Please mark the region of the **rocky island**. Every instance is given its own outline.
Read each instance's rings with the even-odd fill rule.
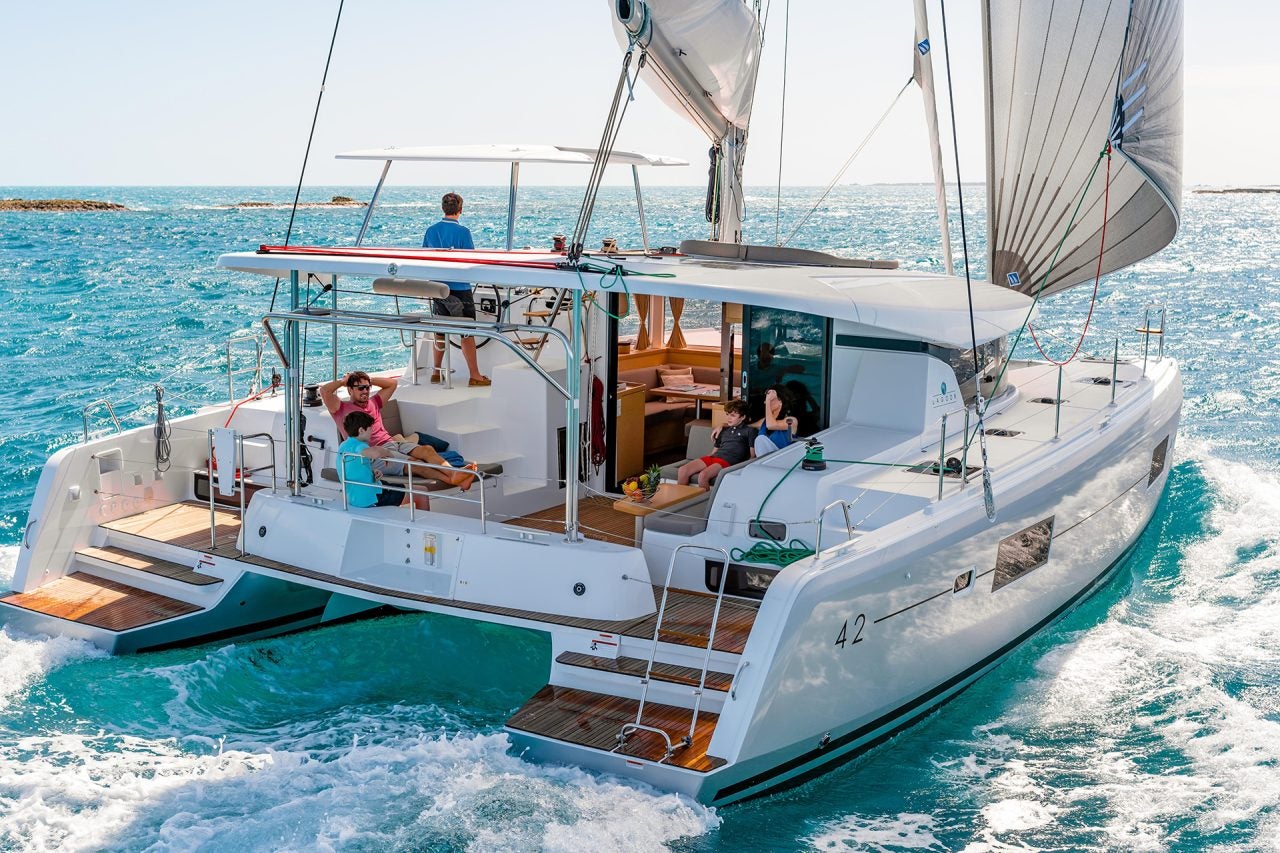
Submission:
[[[103,211],[118,211],[129,210],[126,206],[117,203],[78,199],[0,199],[0,211],[45,211],[68,212]]]
[[[348,196],[338,195],[332,197],[330,201],[314,202],[300,202],[297,207],[304,208],[331,207],[335,206],[348,207],[365,207],[367,202],[359,201]],[[243,201],[227,207],[231,209],[278,208],[290,208],[293,204],[258,201]]]

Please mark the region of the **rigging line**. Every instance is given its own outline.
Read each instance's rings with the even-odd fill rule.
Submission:
[[[943,32],[949,107],[953,137],[953,149],[957,180],[958,204],[971,335],[972,352],[975,375],[975,407],[978,421],[976,428],[979,437],[981,460],[984,507],[989,522],[995,522],[996,510],[988,461],[988,452],[984,422],[986,403],[982,393],[980,377],[982,373],[979,361],[971,278],[972,273],[968,249],[962,178],[961,174],[958,135],[955,112],[945,0],[940,0],[940,7]]]
[[[1105,241],[1109,201],[1110,170],[1112,146],[1109,141],[1103,151],[1107,164],[1103,196],[1103,218],[1101,230],[1099,251],[1092,296],[1088,313],[1080,336],[1070,356],[1064,362],[1058,362],[1048,355],[1041,345],[1031,324],[1027,322],[1027,328],[1041,355],[1053,364],[1060,367],[1070,363],[1080,351],[1089,327],[1096,304],[1105,251]]]
[[[818,208],[824,202],[831,191],[885,120],[909,87],[915,82],[913,75],[906,82],[880,117],[824,190],[819,198],[791,232],[787,239],[779,245],[787,246]]]
[[[790,0],[786,1],[784,23],[784,45],[779,145],[777,188],[775,211],[775,244],[781,245],[780,240],[780,214],[781,192],[785,131],[785,123],[789,45],[789,24]]]
[[[312,143],[327,79],[345,0],[339,0],[339,6],[336,17],[315,108],[293,203],[283,245],[288,246],[295,219]],[[274,286],[270,311],[274,311],[281,278],[277,276]]]
[[[634,50],[634,43],[624,56],[620,74],[587,187],[580,208],[579,216],[567,256],[568,264],[576,264],[582,255],[583,247],[593,214],[595,203],[601,183],[628,105],[633,98],[629,70]],[[636,70],[637,80],[647,61],[647,52],[642,48]],[[624,91],[628,93],[627,99],[623,98]]]
[[[993,389],[998,389],[1021,340],[1023,331],[1029,328],[1031,317],[1057,262],[1062,248],[1075,225],[1076,220],[1103,158],[1107,153],[1105,149],[1099,155],[1079,196],[1065,230],[1059,242],[1048,268],[1032,296],[1032,303],[1029,307],[1023,323],[1017,333],[993,385]],[[978,437],[979,429],[975,427],[974,437]],[[966,448],[971,444],[972,438],[966,440]]]

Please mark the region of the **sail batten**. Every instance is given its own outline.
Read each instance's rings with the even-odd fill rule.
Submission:
[[[1074,3],[985,0],[983,24],[987,58],[989,279],[1044,296],[1094,279],[1101,253],[1103,274],[1139,261],[1166,246],[1177,231],[1181,190],[1182,19],[1181,0],[1080,0]],[[1112,153],[1109,179],[1098,159],[1110,144]],[[1104,241],[1103,199],[1108,194]]]

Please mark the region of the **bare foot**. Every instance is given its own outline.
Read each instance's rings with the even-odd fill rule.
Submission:
[[[464,465],[462,469],[452,475],[452,484],[459,487],[462,491],[468,491],[476,477],[478,467],[476,463],[472,462]]]

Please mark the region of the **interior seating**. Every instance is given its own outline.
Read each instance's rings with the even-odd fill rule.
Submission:
[[[693,382],[697,384],[718,385],[720,380],[719,369],[715,367],[692,366],[672,364],[663,364],[654,366],[619,370],[617,376],[618,381],[645,385],[645,455],[649,456],[677,449],[686,443],[685,422],[691,418],[695,408],[694,403],[689,401],[668,401],[654,390],[664,384],[661,380],[660,372],[686,369],[692,372]]]

